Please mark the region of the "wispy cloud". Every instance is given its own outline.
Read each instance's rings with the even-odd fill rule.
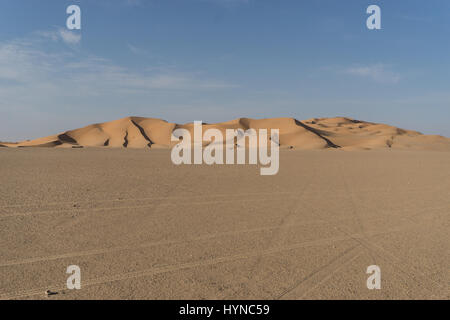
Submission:
[[[140,110],[151,108],[151,114],[160,114],[169,101],[182,101],[189,97],[208,94],[220,90],[226,90],[235,86],[227,82],[210,78],[200,70],[196,72],[188,72],[172,66],[156,65],[158,66],[147,65],[139,70],[117,64],[110,60],[87,53],[80,47],[61,45],[65,38],[58,31],[35,32],[29,37],[0,43],[0,138],[14,140],[47,134],[45,128],[51,128],[51,134],[59,129],[53,124],[61,120],[61,130],[71,126],[69,122],[89,113],[89,119],[105,119],[133,114]],[[20,136],[10,134],[19,132]],[[75,43],[70,38],[68,43]],[[18,124],[23,125],[19,130]]]
[[[127,44],[128,49],[133,53],[137,55],[140,55],[147,54],[147,51],[131,44]]]
[[[79,44],[81,40],[81,34],[71,31],[64,29],[60,29],[58,32],[60,37],[64,43],[72,45],[76,44]]]
[[[399,74],[389,69],[387,65],[381,64],[374,64],[376,65],[357,66],[344,69],[344,73],[364,78],[367,78],[377,82],[384,83],[398,83],[401,78]]]
[[[0,78],[14,80],[21,83],[37,84],[47,81],[57,86],[64,84],[74,87],[81,86],[114,90],[125,88],[141,89],[145,90],[152,89],[195,89],[224,88],[232,86],[222,81],[202,78],[199,73],[191,73],[158,67],[154,68],[148,66],[139,72],[130,69],[113,63],[107,59],[83,53],[78,51],[74,52],[70,48],[50,51],[46,50],[45,39],[49,39],[53,41],[61,40],[69,44],[75,44],[79,42],[79,38],[68,31],[60,30],[47,32],[36,32],[32,38],[26,39],[19,39],[12,41],[0,43]],[[141,53],[144,51],[129,44],[129,49],[135,53]]]
[[[62,28],[57,28],[59,29],[48,31],[37,31],[34,33],[35,39],[28,39],[29,41],[33,41],[37,42],[44,39],[49,39],[53,41],[61,41],[68,45],[76,45],[80,44],[82,37],[80,32],[76,31],[72,31]]]

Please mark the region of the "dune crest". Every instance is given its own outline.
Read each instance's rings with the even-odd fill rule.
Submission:
[[[450,139],[442,136],[430,135],[424,135],[416,131],[406,130],[388,125],[362,121],[344,117],[337,117],[333,118],[316,118],[300,121],[293,118],[254,119],[242,118],[220,123],[203,125],[204,130],[212,128],[217,129],[224,133],[226,129],[253,129],[257,130],[262,129],[279,129],[280,136],[279,141],[281,148],[309,150],[314,149],[340,149],[344,150],[399,149],[450,151]],[[169,148],[178,142],[171,142],[172,131],[179,128],[188,129],[193,135],[193,123],[182,124],[170,123],[164,120],[154,118],[132,117],[127,117],[119,120],[96,124],[50,136],[29,141],[24,141],[16,143],[1,143],[0,147],[45,147],[68,148],[91,147],[114,148]]]

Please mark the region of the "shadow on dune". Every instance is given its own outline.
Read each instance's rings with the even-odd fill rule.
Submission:
[[[128,139],[128,132],[127,130],[124,138],[124,140],[123,147],[126,148],[127,148],[129,142]]]
[[[40,147],[47,148],[59,146],[63,144],[63,142],[56,140],[57,141],[53,141],[46,143],[36,145],[24,146],[18,146],[18,148],[36,148]]]
[[[58,135],[58,140],[63,143],[74,144],[78,145],[78,142],[67,134],[65,133]]]
[[[340,146],[335,144],[330,140],[324,137],[319,130],[315,129],[304,124],[296,119],[295,118],[295,123],[300,126],[313,133],[322,139],[327,143],[328,147],[333,148],[341,148]]]
[[[134,126],[136,126],[142,135],[149,143],[148,142],[148,147],[151,147],[152,144],[154,144],[151,140],[147,135],[144,129],[133,120],[130,121],[132,122]]]

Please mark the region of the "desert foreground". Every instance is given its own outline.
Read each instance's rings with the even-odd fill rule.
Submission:
[[[95,148],[0,148],[0,299],[445,299],[449,299],[450,225],[450,152],[406,151],[390,149],[349,152],[331,148],[326,150],[280,150],[280,170],[276,176],[260,176],[257,165],[173,165],[170,159],[170,150]],[[75,264],[81,268],[81,290],[68,290],[66,268]],[[370,264],[381,268],[381,290],[369,290],[366,284]]]

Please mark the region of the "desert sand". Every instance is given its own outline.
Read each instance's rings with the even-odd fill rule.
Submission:
[[[0,148],[0,169],[0,299],[449,299],[450,153],[418,149],[444,150],[449,147],[446,138],[430,137],[382,125],[313,119],[305,122],[313,131],[286,119],[275,120],[273,125],[290,124],[281,138],[281,143],[318,150],[280,149],[280,172],[273,176],[261,176],[256,165],[209,166],[205,165],[172,165],[169,150],[148,148],[148,144],[165,145],[174,125],[157,120],[129,118],[102,125],[97,125],[18,145],[84,145],[123,146],[124,137],[128,131],[128,146],[145,148]],[[81,290],[67,290],[66,267],[77,264],[81,269]],[[378,265],[381,269],[381,290],[369,290],[366,286],[368,265]],[[242,119],[224,125],[247,126]],[[331,147],[324,137],[342,148]],[[386,139],[392,140],[391,149],[386,144]],[[47,289],[56,294],[47,296]],[[145,128],[145,137],[139,128]],[[367,148],[378,150],[360,151]]]
[[[212,128],[219,129],[223,135],[226,129],[268,129],[279,129],[279,143],[281,148],[285,148],[305,150],[336,148],[347,150],[395,149],[450,151],[450,138],[434,135],[424,135],[415,131],[401,129],[393,126],[351,119],[344,117],[335,118],[318,118],[301,121],[291,118],[255,119],[241,118],[226,122],[214,124],[204,124],[204,130]],[[128,117],[121,119],[104,123],[90,125],[85,127],[38,139],[16,143],[0,143],[0,145],[8,147],[50,147],[65,148],[88,147],[110,147],[145,148],[171,148],[176,142],[171,141],[172,132],[179,127],[189,130],[193,136],[193,124],[178,124],[159,119],[136,117]]]

